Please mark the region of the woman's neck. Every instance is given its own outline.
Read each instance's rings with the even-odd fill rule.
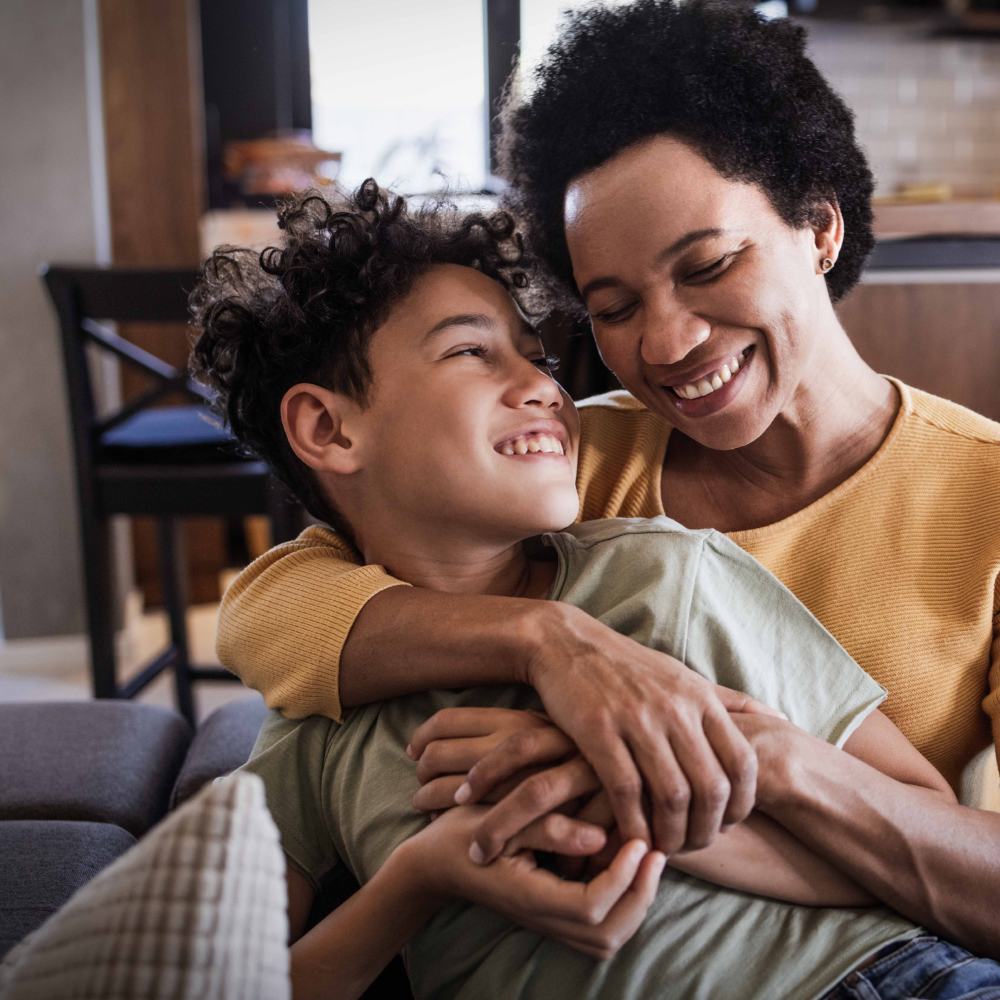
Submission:
[[[900,403],[896,388],[866,365],[840,327],[817,340],[822,346],[808,362],[808,372],[768,429],[749,445],[729,451],[712,451],[679,434],[672,435],[662,484],[665,511],[689,527],[714,527],[724,531],[743,530],[780,521],[825,495],[860,469],[876,452],[891,428]]]

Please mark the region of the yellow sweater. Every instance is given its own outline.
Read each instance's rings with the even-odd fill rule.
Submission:
[[[788,586],[863,667],[890,691],[884,712],[956,788],[964,765],[993,739],[1000,744],[1000,426],[963,408],[897,383],[903,402],[889,435],[876,454],[856,474],[810,506],[773,525],[728,534]],[[377,566],[363,566],[357,553],[328,529],[312,527],[295,541],[273,548],[244,571],[226,593],[220,614],[218,652],[223,663],[289,717],[323,714],[339,720],[338,661],[350,627],[368,598],[397,582]],[[670,427],[625,392],[617,392],[581,404],[582,431],[578,485],[582,501],[581,519],[655,516],[663,513],[659,483]]]

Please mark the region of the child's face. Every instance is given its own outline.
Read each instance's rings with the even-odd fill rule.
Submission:
[[[377,496],[401,519],[452,535],[494,543],[514,540],[572,524],[579,510],[575,481],[579,427],[577,410],[546,369],[542,345],[508,293],[495,281],[466,266],[440,265],[425,274],[370,340],[370,361],[374,378],[368,405],[360,417],[364,437],[362,470],[366,496]]]

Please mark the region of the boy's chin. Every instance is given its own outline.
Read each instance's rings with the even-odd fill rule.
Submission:
[[[579,511],[579,502],[574,495],[573,502],[546,505],[540,510],[533,510],[524,527],[524,536],[529,537],[563,530],[574,523]]]

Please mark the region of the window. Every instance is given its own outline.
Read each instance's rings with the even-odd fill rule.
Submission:
[[[384,186],[412,194],[436,191],[446,186],[459,191],[481,190],[487,177],[484,99],[483,4],[474,0],[423,0],[407,3],[389,0],[309,0],[309,39],[312,88],[314,141],[321,148],[342,153],[339,181],[352,188],[371,175]]]

